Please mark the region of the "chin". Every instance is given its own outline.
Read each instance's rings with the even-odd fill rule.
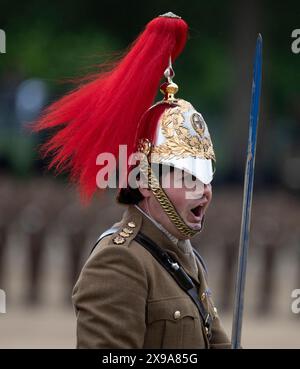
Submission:
[[[196,231],[200,231],[202,229],[203,221],[203,217],[202,215],[198,217],[193,217],[193,219],[190,218],[192,217],[186,217],[185,222],[190,228]]]
[[[200,231],[202,227],[201,221],[200,223],[192,223],[188,222],[187,224],[191,229]]]

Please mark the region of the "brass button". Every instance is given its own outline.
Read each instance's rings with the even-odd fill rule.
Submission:
[[[121,230],[126,233],[131,234],[133,233],[133,230],[129,228],[126,228],[126,227]]]
[[[216,307],[215,306],[213,309],[216,315],[218,312]]]
[[[130,221],[130,223],[129,221],[127,225],[131,228],[135,228],[136,226],[136,224],[134,222]]]
[[[174,312],[174,319],[176,319],[176,320],[180,318],[181,316],[181,312],[178,310]]]
[[[122,237],[125,237],[126,238],[130,236],[128,233],[122,231],[118,234]]]
[[[122,237],[118,235],[118,237],[117,235],[114,239],[113,237],[113,242],[118,245],[121,244],[123,244],[125,241],[126,240]]]
[[[204,301],[205,297],[206,299],[206,294],[204,291],[201,295],[201,301]]]
[[[207,327],[205,327],[206,333],[207,335],[209,331]]]

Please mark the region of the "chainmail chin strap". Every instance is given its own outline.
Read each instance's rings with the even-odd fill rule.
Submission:
[[[184,236],[191,237],[199,232],[198,230],[194,230],[187,226],[186,224],[178,213],[166,194],[161,187],[159,182],[157,178],[153,172],[151,166],[145,158],[140,161],[140,168],[148,180],[149,185],[151,190],[165,212],[169,218],[175,226]]]

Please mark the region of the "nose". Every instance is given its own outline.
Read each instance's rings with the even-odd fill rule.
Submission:
[[[209,202],[211,198],[212,194],[211,189],[211,185],[209,184],[205,185],[204,183],[197,180],[195,185],[192,190],[187,191],[185,195],[187,199],[193,199],[193,200],[197,199],[201,199],[205,198],[207,200],[204,202]]]
[[[203,194],[209,201],[212,195],[212,187],[210,183],[208,184],[204,184],[204,190]]]

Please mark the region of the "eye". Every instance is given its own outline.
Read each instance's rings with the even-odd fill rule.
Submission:
[[[197,178],[193,175],[187,174],[185,174],[184,178],[185,180],[194,181],[192,182],[196,181]]]

